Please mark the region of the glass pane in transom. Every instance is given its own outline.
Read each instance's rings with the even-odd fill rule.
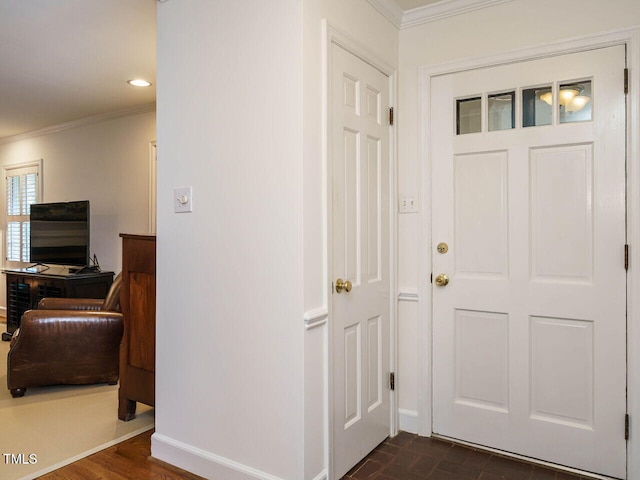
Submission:
[[[515,102],[515,91],[488,95],[488,131],[494,131],[511,129],[515,128],[515,110],[514,106]]]
[[[588,121],[592,120],[592,95],[591,80],[579,82],[562,84],[559,87],[559,119],[560,123],[566,123]]]
[[[553,95],[551,86],[540,87],[525,89],[522,90],[522,105],[523,127],[527,127],[549,125],[552,123],[552,113]]]
[[[456,101],[456,127],[458,135],[480,132],[482,127],[481,120],[481,97],[473,97],[475,98],[460,99]]]

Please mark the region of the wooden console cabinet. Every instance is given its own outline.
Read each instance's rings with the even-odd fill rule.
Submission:
[[[69,273],[68,267],[54,266],[43,272],[36,272],[29,269],[5,269],[1,272],[6,276],[7,314],[6,318],[7,326],[7,331],[2,333],[2,341],[8,341],[19,327],[22,314],[27,310],[36,308],[38,302],[45,297],[78,298],[105,298],[113,280],[114,272],[95,272],[83,274]]]
[[[136,402],[141,402],[151,406],[155,406],[155,358],[156,268],[156,238],[151,235],[140,235],[120,234],[123,240],[122,283],[120,298],[124,322],[124,332],[120,350],[120,378],[118,418],[127,422],[135,417]]]

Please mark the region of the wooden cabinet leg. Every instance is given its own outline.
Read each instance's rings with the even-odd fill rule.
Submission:
[[[22,397],[24,396],[26,392],[26,388],[17,388],[13,389],[10,389],[10,394],[11,392],[12,397],[17,398]]]
[[[119,398],[118,417],[119,419],[125,421],[129,421],[135,418],[136,406],[136,402],[125,398]]]

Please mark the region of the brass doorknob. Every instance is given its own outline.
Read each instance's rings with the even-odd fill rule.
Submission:
[[[336,281],[335,285],[336,293],[340,294],[343,291],[350,292],[352,289],[352,284],[349,280],[345,281],[343,279],[339,278]]]
[[[437,286],[442,287],[446,286],[449,282],[449,277],[445,274],[440,274],[436,276],[435,283]]]

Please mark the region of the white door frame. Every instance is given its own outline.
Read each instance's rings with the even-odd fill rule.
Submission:
[[[149,145],[149,233],[156,234],[157,207],[157,141],[151,141]]]
[[[332,69],[332,44],[338,45],[383,73],[389,77],[389,107],[395,106],[397,95],[396,69],[373,53],[359,42],[324,20],[323,25],[323,143],[325,147],[323,154],[323,167],[324,201],[323,222],[325,227],[324,244],[326,256],[324,286],[328,317],[327,346],[327,443],[326,447],[328,479],[333,478],[333,383],[333,347],[332,342],[333,334],[331,284],[335,276],[333,271],[332,232],[331,218],[332,206],[331,164],[332,152],[332,93],[331,89]],[[389,139],[390,185],[390,237],[389,241],[390,261],[390,371],[397,371],[397,323],[396,319],[397,303],[397,186],[397,165],[396,128],[391,126]],[[397,391],[390,391],[390,436],[396,435],[398,430]]]
[[[635,27],[569,39],[555,43],[483,57],[435,65],[422,66],[419,70],[419,118],[421,173],[423,189],[422,193],[421,224],[419,239],[419,278],[423,280],[418,287],[419,305],[418,341],[419,401],[419,435],[431,436],[432,432],[432,301],[432,286],[428,280],[432,272],[431,259],[431,200],[430,113],[431,77],[473,69],[494,66],[577,52],[621,44],[627,46],[627,66],[629,70],[629,92],[627,98],[627,239],[630,248],[627,288],[627,389],[627,406],[631,419],[631,425],[640,425],[634,418],[640,419],[640,348],[640,294],[635,292],[640,288],[640,79],[640,28]],[[634,438],[638,434],[632,428],[627,448],[627,463],[628,479],[640,479],[640,441]]]

